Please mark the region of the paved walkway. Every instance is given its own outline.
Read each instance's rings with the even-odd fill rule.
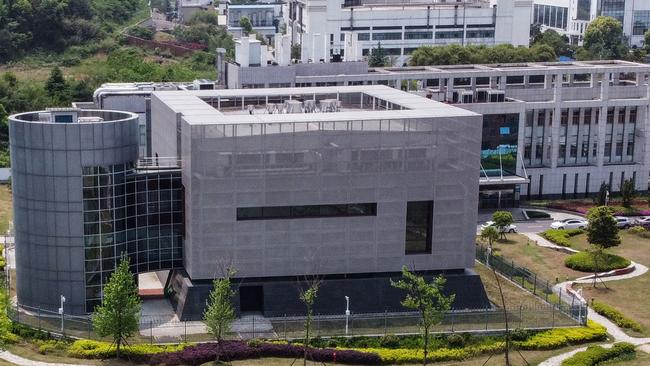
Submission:
[[[75,364],[53,363],[32,360],[21,357],[13,354],[7,351],[0,351],[0,358],[13,364],[20,366],[88,366],[90,365]]]
[[[561,246],[555,244],[535,233],[521,233],[527,237],[534,242],[539,246],[566,252],[570,252],[575,253],[580,252],[577,250],[572,248]]]

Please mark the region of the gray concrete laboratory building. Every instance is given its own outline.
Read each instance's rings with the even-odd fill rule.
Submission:
[[[355,296],[355,313],[400,311],[401,291],[391,288],[389,278],[396,278],[404,264],[428,276],[442,273],[448,278],[447,291],[456,293],[455,309],[482,308],[490,306],[479,278],[473,271],[479,182],[476,169],[480,161],[482,116],[473,112],[380,85],[364,86],[223,90],[159,91],[151,92],[150,139],[151,156],[138,156],[138,116],[131,113],[93,110],[59,109],[10,116],[15,213],[18,301],[23,305],[57,309],[60,294],[66,296],[74,314],[90,312],[101,299],[101,289],[122,253],[129,256],[134,273],[170,270],[167,291],[181,320],[200,318],[213,279],[229,266],[235,269],[238,292],[235,301],[238,312],[260,312],[267,316],[297,315],[304,311],[297,297],[303,279],[315,276],[323,281],[316,307],[318,313],[340,313],[343,296]]]

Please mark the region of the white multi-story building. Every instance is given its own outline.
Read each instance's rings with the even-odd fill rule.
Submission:
[[[380,43],[395,65],[401,65],[406,62],[411,52],[423,45],[468,44],[487,45],[508,44],[528,46],[529,40],[529,26],[532,13],[532,0],[499,0],[495,5],[486,0],[446,1],[404,0],[393,2],[382,0],[289,0],[285,14],[288,34],[292,36],[292,44],[301,44],[301,61],[327,62],[340,60],[357,61],[370,54],[371,50]]]
[[[650,29],[650,1],[618,0],[534,0],[532,22],[540,24],[546,29],[552,29],[569,37],[572,44],[581,44],[588,24],[598,16],[610,16],[622,22],[624,32],[631,46],[643,47],[643,34]]]

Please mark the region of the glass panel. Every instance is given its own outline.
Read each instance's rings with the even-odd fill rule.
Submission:
[[[431,253],[432,215],[433,201],[415,201],[407,203],[406,224],[406,233],[405,254],[418,254]]]

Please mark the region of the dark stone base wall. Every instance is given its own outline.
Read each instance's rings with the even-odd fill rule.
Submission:
[[[343,314],[346,306],[345,296],[350,296],[350,310],[354,313],[373,313],[406,311],[400,303],[404,296],[404,292],[391,286],[390,279],[400,279],[399,273],[346,276],[331,276],[321,278],[318,296],[314,306],[314,314]],[[234,279],[234,286],[238,289],[248,286],[261,286],[263,290],[263,315],[268,317],[301,316],[305,314],[304,304],[299,300],[301,286],[306,287],[304,279],[298,278],[267,278],[265,279]],[[180,320],[201,320],[208,295],[212,288],[212,281],[191,281],[184,271],[174,271],[169,285],[173,291],[172,302]],[[466,269],[443,273],[447,280],[444,291],[448,294],[455,294],[454,309],[483,309],[491,307],[480,278],[473,270]],[[234,299],[236,310],[240,315],[240,296],[238,291]],[[429,279],[438,274],[433,272],[424,275]]]

